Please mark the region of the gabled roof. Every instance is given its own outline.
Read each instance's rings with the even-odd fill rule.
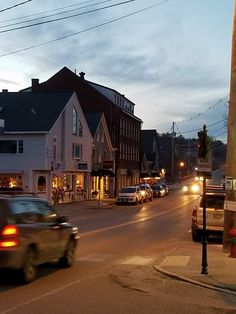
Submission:
[[[156,155],[153,151],[153,144],[154,140],[156,141],[156,145],[158,146],[157,137],[157,132],[155,129],[152,129],[148,130],[141,130],[140,142],[141,144],[141,150],[143,153],[144,151],[146,155],[148,160],[154,160]]]
[[[94,111],[91,109],[96,102],[102,112],[104,107],[114,107],[117,111],[122,109],[118,107],[111,101],[101,93],[94,88],[89,82],[79,76],[66,67],[64,67],[46,81],[43,82],[34,87],[36,92],[44,91],[42,92],[49,91],[75,91],[76,93],[84,113]],[[132,116],[132,118],[141,122],[143,122],[135,116]],[[28,87],[25,91],[29,90]],[[126,114],[128,112],[123,112]]]
[[[0,106],[2,109],[0,113],[0,119],[4,119],[4,132],[46,132],[50,131],[54,124],[74,93],[70,92],[42,93],[28,93],[8,92],[4,92],[0,94]]]
[[[102,85],[91,81],[86,81],[89,83],[93,85],[101,87],[111,91],[118,94],[123,97],[129,102],[133,104],[135,107],[135,103],[134,103],[126,97],[124,96],[126,95],[122,94],[116,90],[107,86]]]
[[[91,133],[94,138],[96,132],[102,116],[102,113],[100,112],[91,112],[89,113],[85,113],[85,117],[89,127]]]

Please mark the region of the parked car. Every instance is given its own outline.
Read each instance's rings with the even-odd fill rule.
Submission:
[[[225,194],[223,190],[216,192],[206,192],[206,228],[207,236],[211,234],[216,234],[221,236],[223,235],[224,215]],[[192,241],[200,241],[202,236],[203,224],[203,194],[198,199],[192,213]]]
[[[124,203],[129,203],[134,204],[143,203],[144,197],[139,186],[128,186],[121,188],[121,189],[118,194],[116,202],[118,205]]]
[[[23,195],[19,196],[0,196],[0,268],[4,268],[17,269],[23,283],[28,283],[34,280],[37,272],[37,265],[53,261],[58,261],[60,266],[67,267],[72,266],[74,258],[77,242],[79,238],[77,227],[73,227],[67,220],[65,216],[60,216],[54,208],[49,205],[47,201],[36,197]]]
[[[148,200],[152,201],[153,199],[153,191],[150,185],[148,184],[141,184],[140,187],[142,195],[143,195],[144,201],[145,203]]]
[[[165,183],[161,183],[161,184],[165,190],[165,196],[168,196],[169,194],[169,188],[167,184]]]
[[[155,184],[157,185],[152,185],[151,187],[153,191],[153,197],[164,197],[165,195],[165,190],[163,186],[159,184]]]

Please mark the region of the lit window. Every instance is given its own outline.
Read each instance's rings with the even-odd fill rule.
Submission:
[[[73,114],[72,121],[73,135],[77,135],[77,112],[74,106],[73,108]]]

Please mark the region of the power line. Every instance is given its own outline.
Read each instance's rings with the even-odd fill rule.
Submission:
[[[0,34],[17,30],[19,30],[32,27],[50,23],[59,21],[75,17],[90,13],[93,13],[102,10],[118,6],[132,2],[137,1],[135,0],[128,0],[121,2],[107,6],[80,13],[75,14],[67,16],[49,20],[47,21],[43,21],[32,24],[16,27],[0,31]]]
[[[178,128],[179,134],[181,134],[190,133],[199,131],[199,127],[198,129],[195,129],[187,131],[180,132]],[[209,125],[207,125],[208,128],[223,122],[227,120],[228,119],[225,119],[218,121]]]
[[[4,28],[16,25],[21,25],[19,24],[27,23],[35,21],[44,19],[50,17],[59,15],[64,14],[69,12],[73,12],[77,10],[81,10],[89,7],[94,6],[108,2],[115,1],[113,0],[106,0],[99,2],[77,8],[72,9],[57,13],[52,14],[45,16],[40,17],[32,19],[26,20],[19,22],[8,24],[1,26],[0,27],[0,28]],[[39,12],[37,15],[40,14]],[[136,0],[132,0],[134,1]]]
[[[97,28],[119,21],[126,18],[137,14],[148,10],[152,8],[163,4],[172,0],[165,0],[163,1],[158,3],[144,8],[122,16],[111,20],[85,29],[80,31],[63,36],[57,38],[53,40],[50,40],[45,42],[20,49],[8,53],[2,54],[1,53],[0,58],[15,54],[21,52],[29,50],[36,48],[55,42],[74,36],[78,35]]]
[[[5,20],[0,21],[0,25],[1,24],[5,22],[8,22],[22,19],[34,16],[43,14],[56,11],[70,7],[76,6],[79,5],[90,2],[93,2],[97,0],[88,0],[86,1],[85,1],[74,4],[69,5],[54,9],[49,10],[36,13],[28,15],[15,18],[13,18]]]
[[[3,12],[14,8],[25,4],[32,1],[33,0],[26,0],[26,1],[19,3],[9,7],[2,9],[0,9],[0,13],[2,13]]]
[[[189,118],[185,120],[178,122],[176,123],[180,124],[192,121],[192,120],[197,118],[202,115],[203,115],[217,106],[223,101],[228,98],[228,95],[218,101],[216,102],[218,103],[212,104],[214,105],[208,107],[205,111],[197,114],[196,115]]]

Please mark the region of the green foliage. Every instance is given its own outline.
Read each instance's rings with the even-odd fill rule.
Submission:
[[[200,159],[204,159],[208,156],[211,142],[211,138],[209,136],[208,138],[206,126],[204,124],[203,129],[203,130],[198,132],[198,158]]]

